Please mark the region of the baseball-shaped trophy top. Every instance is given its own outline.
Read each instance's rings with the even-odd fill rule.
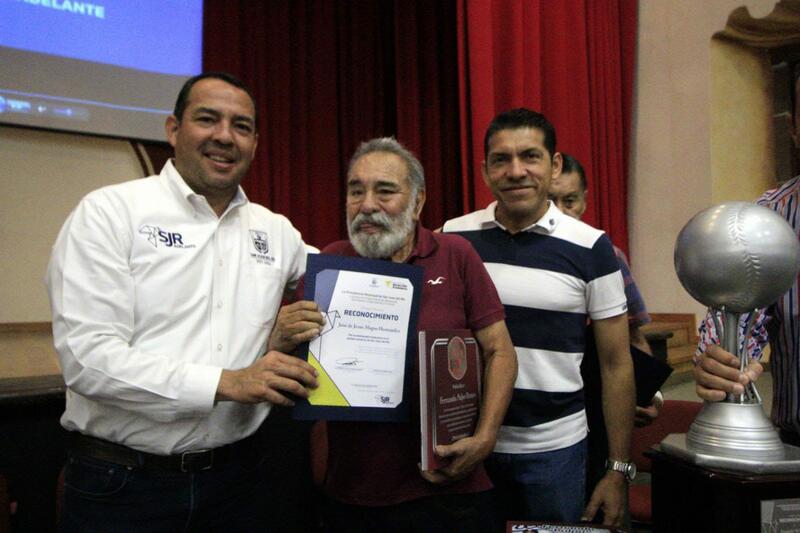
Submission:
[[[769,209],[749,202],[729,202],[707,208],[694,216],[679,233],[674,250],[674,265],[680,282],[690,295],[704,305],[739,313],[771,305],[789,289],[796,278],[800,264],[800,241],[792,228],[780,215]]]

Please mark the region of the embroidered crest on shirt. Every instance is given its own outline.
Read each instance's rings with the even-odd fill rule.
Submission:
[[[443,276],[439,276],[435,279],[430,279],[425,282],[431,285],[442,285],[446,279],[447,278]]]
[[[257,252],[262,255],[266,254],[269,250],[267,235],[265,232],[254,230],[250,230],[250,234],[253,245]]]
[[[271,255],[268,255],[269,249],[268,234],[263,231],[250,229],[249,231],[251,242],[256,253],[251,252],[250,255],[257,263],[271,265],[275,262],[275,257]]]

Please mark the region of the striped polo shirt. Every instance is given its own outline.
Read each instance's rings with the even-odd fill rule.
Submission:
[[[580,365],[583,355],[587,317],[597,320],[624,314],[627,307],[619,266],[610,241],[603,232],[561,213],[551,201],[544,217],[521,232],[512,235],[495,218],[496,201],[485,209],[448,221],[442,231],[456,233],[468,239],[478,252],[495,284],[506,311],[506,322],[517,354],[519,369],[512,400],[500,431],[495,451],[507,453],[538,453],[571,446],[585,438],[587,430]]]

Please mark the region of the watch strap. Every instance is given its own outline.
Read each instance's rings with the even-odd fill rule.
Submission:
[[[636,468],[634,463],[630,462],[619,461],[608,459],[606,462],[606,469],[616,471],[622,474],[625,478],[629,482],[633,480],[636,474]]]

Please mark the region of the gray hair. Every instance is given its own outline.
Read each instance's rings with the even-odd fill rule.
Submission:
[[[425,190],[425,181],[423,168],[420,162],[412,153],[393,137],[382,137],[373,139],[361,143],[351,158],[348,167],[347,175],[349,176],[356,161],[362,157],[371,153],[382,152],[394,154],[401,158],[405,163],[408,170],[408,178],[410,182],[412,190],[412,196],[415,196],[421,190]]]

